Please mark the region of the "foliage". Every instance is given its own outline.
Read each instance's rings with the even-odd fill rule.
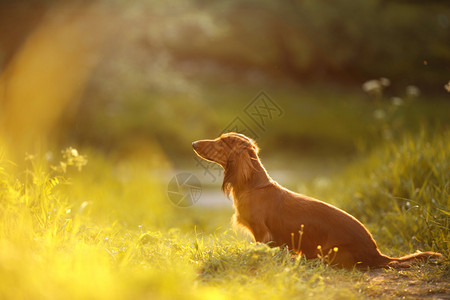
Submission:
[[[382,250],[392,255],[398,255],[400,251],[409,252],[417,250],[426,251],[433,250],[442,251],[445,256],[449,256],[450,197],[449,178],[450,161],[449,156],[450,151],[449,132],[428,134],[423,130],[418,136],[409,136],[404,138],[399,142],[391,141],[380,147],[369,156],[358,161],[324,190],[315,190],[310,192],[323,199],[337,203],[344,209],[368,225]],[[394,253],[391,249],[398,249]]]
[[[364,219],[374,224],[377,218],[383,220],[383,224],[378,224],[378,235],[383,235],[383,241],[390,240],[387,245],[400,244],[409,245],[410,249],[418,248],[422,250],[429,249],[442,249],[447,257],[449,256],[450,236],[449,228],[450,224],[450,204],[449,169],[450,137],[448,131],[442,135],[437,135],[428,140],[423,132],[419,138],[406,138],[398,145],[392,143],[371,158],[369,165],[376,166],[367,173],[368,179],[372,184],[367,184],[363,192],[353,194],[351,211],[355,211],[360,216],[365,215]]]

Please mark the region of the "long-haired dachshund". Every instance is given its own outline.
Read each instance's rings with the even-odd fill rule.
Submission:
[[[201,140],[192,143],[194,150],[202,158],[220,164],[224,169],[224,178],[222,188],[225,194],[232,196],[235,211],[234,222],[246,228],[254,238],[256,242],[267,243],[271,246],[287,246],[290,250],[303,255],[308,259],[322,257],[326,262],[346,268],[388,267],[389,266],[408,267],[416,260],[425,260],[429,258],[442,258],[441,254],[433,252],[425,252],[408,255],[400,258],[392,258],[381,254],[372,236],[361,222],[349,214],[331,205],[309,197],[292,192],[282,187],[269,177],[258,156],[259,148],[253,140],[241,134],[233,133],[227,133],[214,140]]]

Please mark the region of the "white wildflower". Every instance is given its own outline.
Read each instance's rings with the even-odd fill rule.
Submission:
[[[382,77],[383,78],[369,80],[363,83],[362,88],[363,90],[369,94],[377,96],[381,96],[384,88],[390,86],[390,81],[388,78]]]
[[[399,97],[393,97],[392,100],[392,104],[395,106],[402,106],[403,104],[403,99]]]
[[[450,92],[450,80],[444,87],[447,91],[448,92]]]
[[[380,93],[382,90],[382,86],[378,80],[370,80],[363,83],[362,88],[365,92],[370,93]]]
[[[390,85],[390,80],[388,78],[382,77],[379,81],[382,86],[385,87],[391,86]]]
[[[420,96],[420,89],[418,87],[413,85],[410,85],[406,87],[406,95],[409,97],[416,97]]]
[[[378,110],[375,110],[373,114],[374,118],[380,120],[385,118],[386,117],[386,113],[385,111],[381,109],[376,109]]]

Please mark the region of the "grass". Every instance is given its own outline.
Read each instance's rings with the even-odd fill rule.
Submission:
[[[356,162],[344,172],[332,179],[329,187],[325,188],[312,186],[308,192],[321,199],[325,199],[339,206],[352,214],[364,223],[368,225],[382,249],[386,251],[392,251],[394,255],[398,255],[402,252],[421,250],[438,250],[448,257],[450,245],[450,213],[449,209],[450,205],[450,162],[449,158],[450,148],[450,137],[448,131],[430,136],[423,131],[416,137],[406,137],[399,143],[392,142],[379,148],[367,157]]]
[[[24,167],[19,167],[7,160],[4,154],[0,164],[0,299],[137,299],[141,298],[178,299],[237,299],[260,298],[264,299],[299,298],[359,298],[385,296],[408,297],[423,297],[445,295],[449,293],[449,261],[437,267],[423,265],[407,270],[381,270],[366,273],[336,269],[323,264],[318,260],[306,261],[302,257],[294,258],[285,250],[252,243],[244,237],[228,229],[229,211],[195,208],[182,209],[172,206],[165,194],[166,184],[140,164],[120,162],[113,163],[101,155],[88,151],[88,164],[77,171],[77,153],[65,151],[66,155],[52,160],[29,156]],[[402,255],[418,249],[439,251],[449,256],[449,143],[449,133],[423,134],[406,138],[401,143],[389,142],[320,189],[311,184],[304,188],[319,198],[328,200],[346,209],[367,223],[385,253],[391,255]],[[65,164],[65,170],[59,167]]]

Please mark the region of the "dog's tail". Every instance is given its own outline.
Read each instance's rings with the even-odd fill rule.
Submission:
[[[419,261],[440,260],[445,260],[445,258],[442,254],[434,252],[428,251],[430,252],[420,252],[408,255],[398,258],[389,258],[386,265],[384,266],[391,267],[406,268],[410,267]]]

